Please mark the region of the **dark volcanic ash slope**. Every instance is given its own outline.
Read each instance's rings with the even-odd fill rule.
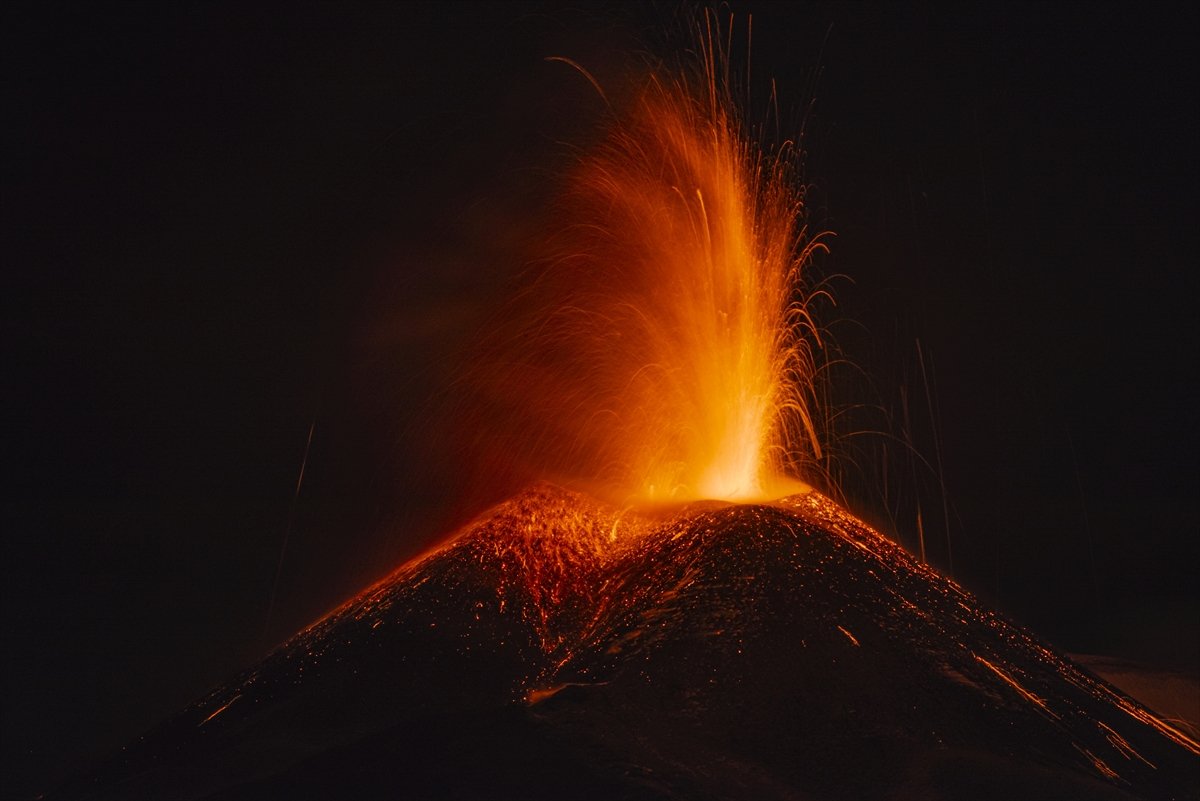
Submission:
[[[573,492],[541,484],[490,511],[444,547],[409,564],[290,640],[253,669],[143,737],[99,770],[61,789],[60,797],[199,798],[437,797],[442,798],[1185,798],[1200,795],[1200,746],[1051,650],[816,492],[765,505],[698,504],[655,518],[609,508]]]

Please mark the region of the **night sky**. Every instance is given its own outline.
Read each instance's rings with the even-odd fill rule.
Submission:
[[[514,276],[575,147],[594,141],[604,108],[581,75],[546,56],[570,56],[611,87],[649,50],[680,42],[683,17],[672,4],[366,5],[5,5],[4,248],[5,429],[3,795],[32,795],[134,736],[262,655],[274,644],[477,511],[488,492],[466,486],[445,415],[456,358]],[[856,366],[835,389],[839,404],[866,404],[857,425],[888,430],[896,439],[856,435],[844,489],[853,507],[915,550],[914,506],[921,502],[929,560],[1060,647],[1198,669],[1197,499],[1197,175],[1196,12],[1190,6],[862,6],[735,4],[754,13],[750,116],[787,137],[802,130],[812,225],[837,233],[821,271],[839,275],[833,331]],[[314,433],[299,501],[291,505],[310,425]],[[897,446],[904,435],[941,474]],[[779,115],[767,111],[771,77],[778,85]]]

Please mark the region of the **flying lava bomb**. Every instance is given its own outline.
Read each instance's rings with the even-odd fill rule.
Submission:
[[[53,794],[62,798],[1082,798],[1186,798],[1200,787],[1200,743],[1058,653],[853,515],[834,499],[820,310],[832,297],[808,270],[825,237],[809,229],[791,144],[766,152],[755,144],[734,102],[720,35],[709,29],[692,68],[649,71],[628,94],[612,100],[607,134],[576,159],[557,209],[558,222],[521,288],[496,315],[460,383],[464,436],[487,471],[532,477],[528,486],[299,633],[254,666]]]

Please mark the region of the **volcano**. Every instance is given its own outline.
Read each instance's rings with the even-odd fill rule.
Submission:
[[[754,506],[707,502],[650,511],[623,510],[544,482],[491,509],[436,550],[411,561],[298,634],[255,666],[131,744],[100,768],[63,786],[55,798],[781,798],[1173,798],[1194,796],[1200,785],[1200,744],[1060,655],[816,491]]]

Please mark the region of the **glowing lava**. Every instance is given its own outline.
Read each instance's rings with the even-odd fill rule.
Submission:
[[[1026,798],[1192,798],[1200,770],[1200,742],[1078,667],[816,491],[761,504],[699,503],[660,514],[626,511],[543,482],[492,508],[440,548],[401,567],[286,643],[258,664],[133,744],[61,797],[729,798],[817,799]]]
[[[786,475],[811,475],[824,455],[815,383],[821,338],[810,307],[827,293],[811,286],[805,271],[822,238],[808,236],[802,193],[796,189],[790,145],[769,156],[751,144],[715,65],[719,60],[709,45],[697,79],[651,76],[616,118],[602,143],[579,158],[557,212],[561,215],[530,282],[507,309],[474,373],[498,453],[522,462],[531,475],[581,483],[618,502],[776,497],[799,489]]]

